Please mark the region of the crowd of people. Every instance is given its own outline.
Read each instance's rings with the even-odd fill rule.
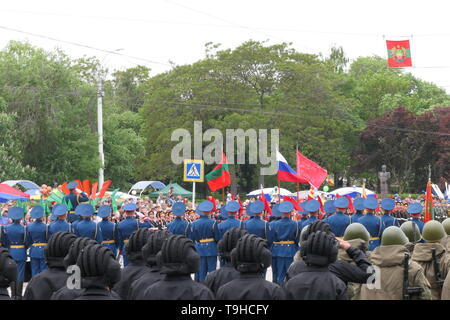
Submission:
[[[76,193],[76,182],[67,184],[70,192],[65,199],[73,204],[71,210],[64,204],[54,204],[51,216],[45,217],[43,208],[37,205],[26,211],[22,207],[8,204],[3,208],[8,220],[1,229],[0,273],[5,279],[0,285],[0,297],[9,299],[8,286],[13,299],[21,299],[27,259],[31,266],[31,277],[23,298],[32,300],[105,299],[155,300],[166,299],[222,300],[347,299],[450,299],[450,278],[447,274],[450,267],[450,221],[447,202],[435,201],[435,207],[444,208],[439,220],[422,221],[423,207],[421,201],[399,201],[390,197],[379,201],[374,197],[350,199],[346,197],[328,200],[324,204],[314,199],[303,201],[298,211],[290,201],[269,204],[271,215],[267,216],[267,203],[254,199],[241,202],[230,199],[224,204],[203,201],[195,208],[186,198],[160,196],[155,202],[148,198],[124,202],[117,212],[112,212],[111,199],[105,199],[95,207],[88,203],[85,195]],[[80,267],[81,287],[69,287],[67,280],[74,266]],[[272,282],[267,280],[270,266]]]

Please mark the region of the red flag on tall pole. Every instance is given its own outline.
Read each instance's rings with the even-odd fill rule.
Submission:
[[[270,207],[270,205],[265,197],[263,193],[259,196],[259,200],[263,202],[264,204],[264,212],[265,210],[267,215],[272,215],[272,211]]]
[[[326,178],[328,173],[327,170],[321,167],[316,163],[303,155],[297,150],[296,153],[296,164],[297,174],[301,177],[308,181],[309,184],[317,189],[319,189],[321,185]]]
[[[412,67],[411,53],[410,48],[410,40],[396,41],[386,40],[388,55],[388,67]]]
[[[425,213],[423,222],[424,221],[425,222],[429,221],[433,219],[432,214],[433,203],[431,181],[430,179],[427,184],[425,198]]]

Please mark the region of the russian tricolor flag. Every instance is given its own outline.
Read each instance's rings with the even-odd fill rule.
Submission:
[[[280,181],[285,181],[303,183],[309,183],[305,179],[299,176],[296,171],[293,170],[288,164],[286,160],[277,149],[276,153],[276,157],[278,166],[278,170],[277,174],[279,182]]]

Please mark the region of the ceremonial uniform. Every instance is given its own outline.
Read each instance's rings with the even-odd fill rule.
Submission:
[[[74,234],[80,237],[84,237],[89,238],[95,240],[100,244],[103,240],[102,233],[97,223],[93,222],[90,217],[94,214],[94,209],[92,205],[88,204],[80,204],[76,210],[83,219],[79,221],[74,229]]]
[[[174,220],[167,225],[167,230],[173,234],[178,235],[182,235],[188,237],[190,237],[191,227],[189,222],[182,218],[182,217],[185,213],[186,208],[183,202],[177,202],[172,206],[172,211],[176,217]]]
[[[63,219],[59,219],[58,217],[63,215],[67,213],[67,206],[63,204],[59,204],[55,206],[54,206],[52,210],[52,216],[56,218],[56,220],[50,223],[48,229],[48,238],[49,238],[54,234],[58,232],[72,232],[72,225]]]
[[[364,216],[363,212],[364,208],[364,199],[362,198],[356,198],[354,201],[354,207],[356,211],[356,213],[355,214],[351,216],[351,223],[355,223],[358,222],[360,221],[358,220]]]
[[[219,241],[223,236],[226,231],[235,227],[241,227],[242,223],[242,221],[238,220],[235,215],[240,208],[239,202],[235,201],[229,201],[225,206],[225,212],[221,213],[222,214],[226,217],[226,220],[218,225],[219,232],[220,236]],[[232,216],[231,213],[235,213]]]
[[[370,235],[369,246],[368,250],[371,251],[380,245],[381,229],[381,222],[379,217],[375,216],[373,212],[367,212],[366,215],[358,220],[358,223],[360,223],[366,228]],[[377,199],[373,197],[368,197],[370,198],[364,199],[364,205],[366,209],[374,210],[378,207],[378,203]]]
[[[249,232],[247,233],[253,234],[261,238],[266,240],[270,246],[272,241],[269,227],[269,223],[261,218],[261,216],[253,216],[253,218],[246,220],[243,227]]]
[[[331,230],[331,232],[333,232],[336,237],[343,237],[345,230],[350,223],[350,217],[346,216],[343,212],[339,211],[333,215],[325,220],[330,226]]]
[[[399,226],[398,221],[394,217],[390,216],[389,212],[393,210],[395,207],[395,203],[393,199],[387,198],[388,199],[383,199],[381,203],[381,208],[386,212],[381,216],[380,220],[381,224],[381,229],[380,236],[387,227],[392,226]]]
[[[26,246],[26,228],[20,224],[20,219],[22,219],[24,215],[23,209],[19,207],[13,207],[8,210],[8,217],[14,221],[12,224],[8,225],[4,228],[4,239],[2,242],[4,247],[8,248],[10,254],[12,258],[16,263],[18,268],[18,272],[17,281],[22,283],[24,279],[25,265],[27,259]],[[21,297],[21,291],[20,294]]]
[[[48,236],[48,230],[49,226],[43,223],[41,219],[44,213],[44,209],[40,206],[35,206],[31,212],[31,218],[36,219],[35,221],[26,227],[27,237],[26,246],[30,248],[29,254],[31,261],[31,267],[32,277],[47,269],[44,253],[44,249],[47,244]]]
[[[108,218],[111,212],[111,207],[104,205],[99,207],[97,215],[103,219],[98,223],[99,229],[102,235],[102,240],[101,244],[111,250],[114,256],[117,257],[117,247],[119,246],[118,241],[117,230],[117,226],[114,222],[108,221]]]
[[[216,269],[218,252],[217,247],[217,242],[220,238],[220,234],[218,229],[217,222],[211,219],[202,212],[211,212],[213,205],[210,201],[203,201],[198,208],[198,213],[201,215],[199,219],[195,221],[191,224],[192,229],[191,238],[195,243],[195,247],[200,257],[200,267],[195,276],[195,280],[199,282],[203,282],[208,272],[211,272]]]
[[[122,220],[117,226],[118,234],[118,238],[119,248],[122,253],[124,266],[127,266],[129,262],[127,257],[126,250],[124,250],[124,245],[129,242],[130,235],[141,227],[138,220],[131,216],[127,216],[126,219]],[[136,205],[132,203],[129,203],[124,206],[124,210],[131,212],[136,209]]]
[[[81,194],[76,194],[74,189],[78,186],[77,182],[73,181],[67,185],[68,190],[69,189],[70,189],[70,193],[63,198],[63,202],[66,203],[70,203],[72,207],[68,214],[68,220],[71,224],[77,220],[81,220],[79,216],[75,214],[75,209],[76,211],[77,206],[83,202],[85,202],[89,201],[89,199],[86,193],[82,192]]]
[[[273,239],[272,252],[272,267],[274,272],[273,277],[273,281],[277,283],[282,283],[284,280],[286,272],[292,262],[295,255],[299,248],[298,243],[300,234],[297,222],[290,219],[290,217],[283,217],[283,218],[275,222],[271,225],[271,231]],[[280,204],[279,209],[280,213],[290,213],[293,209],[293,205],[289,202],[284,202]]]

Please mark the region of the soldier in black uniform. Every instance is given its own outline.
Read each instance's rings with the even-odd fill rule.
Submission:
[[[147,242],[143,247],[142,250],[143,257],[146,264],[146,270],[141,277],[136,280],[132,282],[128,295],[128,300],[142,300],[142,297],[146,289],[156,282],[161,280],[164,276],[161,272],[161,268],[157,265],[156,256],[160,251],[162,247],[163,242],[167,239],[173,234],[167,231],[160,231],[152,232],[149,236]]]
[[[345,250],[349,257],[354,261],[356,265],[350,263],[342,260],[337,260],[329,265],[329,270],[345,283],[366,283],[368,278],[370,277],[372,273],[368,273],[367,269],[371,264],[364,252],[358,248],[353,247],[347,242],[342,240],[338,240],[341,248]],[[330,227],[328,223],[319,220],[311,224],[302,232],[300,241],[305,241],[311,233],[318,231],[323,231],[332,235]],[[294,277],[304,266],[305,262],[302,260],[297,260],[292,263],[286,274],[286,281],[287,281]]]
[[[119,262],[115,258],[111,250],[99,244],[91,244],[82,249],[77,261],[77,266],[79,266],[81,275],[81,286],[83,289],[81,295],[74,300],[120,300],[112,293],[111,289],[115,283],[119,282],[121,275],[121,267]]]
[[[337,260],[338,251],[337,242],[333,236],[323,231],[318,231],[309,235],[306,241],[303,241],[301,245],[301,255],[304,262],[298,271],[298,274],[287,282],[284,287],[286,291],[288,299],[293,300],[347,300],[347,285],[329,270],[329,265]]]
[[[54,292],[65,286],[69,275],[67,273],[63,261],[68,252],[71,245],[77,238],[74,234],[66,232],[57,232],[51,236],[44,250],[48,269],[33,277],[27,286],[24,296],[24,300],[49,300]]]
[[[223,285],[239,277],[240,272],[235,269],[231,262],[231,252],[236,246],[239,239],[244,235],[248,233],[245,229],[242,229],[238,227],[235,227],[225,232],[224,236],[222,238],[218,243],[218,248],[220,257],[224,263],[222,267],[208,274],[205,280],[205,285],[209,287],[214,294],[216,294],[219,288]]]
[[[239,278],[235,279],[220,287],[217,293],[217,300],[283,300],[286,298],[284,290],[277,284],[265,280],[263,276],[263,271],[271,265],[272,255],[267,246],[267,241],[252,234],[247,234],[239,239],[235,249],[232,250],[231,255],[232,263],[236,269],[240,272]]]
[[[75,189],[76,189],[78,184],[76,181],[71,181],[67,186],[67,187],[70,191],[70,193],[63,198],[63,203],[67,203],[70,201],[72,208],[68,213],[68,223],[72,223],[77,220],[81,220],[81,217],[75,214],[75,210],[76,208],[80,203],[89,201],[89,199],[86,193],[82,192],[81,194],[76,194]]]
[[[127,244],[125,248],[129,262],[129,263],[122,271],[121,277],[120,281],[116,283],[113,289],[116,293],[117,292],[122,300],[126,300],[127,299],[130,287],[133,281],[136,280],[145,273],[147,268],[143,258],[142,249],[147,242],[149,236],[151,232],[148,228],[141,228],[136,231],[132,233]]]
[[[11,300],[7,289],[10,285],[12,283],[16,281],[18,273],[17,263],[14,261],[6,248],[0,248],[0,300]]]
[[[199,270],[200,262],[200,257],[195,248],[193,241],[181,235],[172,235],[163,243],[161,251],[157,256],[157,261],[162,267],[161,272],[166,275],[162,280],[155,283],[146,290],[142,298],[144,300],[213,300],[214,296],[207,286],[192,280],[191,275]]]
[[[75,265],[79,255],[82,249],[88,245],[97,243],[96,241],[86,237],[81,238],[77,238],[73,243],[70,248],[68,253],[64,259],[64,264],[66,269],[73,265]],[[67,286],[63,286],[62,288],[57,291],[52,295],[51,300],[73,300],[80,296],[82,289],[72,288],[68,288]]]

